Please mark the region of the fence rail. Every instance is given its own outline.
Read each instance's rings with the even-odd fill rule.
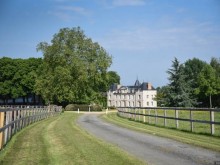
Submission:
[[[192,132],[209,133],[213,135],[220,135],[220,109],[198,108],[172,108],[150,107],[118,107],[117,109],[119,115],[124,117],[127,118],[139,121],[146,123],[164,126],[165,127],[175,127],[179,129],[187,130]],[[201,125],[196,127],[194,123],[197,123],[209,125],[209,132],[206,132],[207,128],[202,126]],[[168,121],[172,121],[170,120],[174,121],[173,126],[169,126],[168,125]],[[182,127],[179,122],[183,122],[185,123],[181,123]],[[197,130],[195,129],[199,129],[199,131]],[[216,130],[218,131],[216,134]],[[147,121],[146,119],[147,116]]]
[[[10,106],[6,105],[8,106],[1,106],[0,109],[0,150],[4,147],[14,134],[21,130],[23,128],[31,124],[40,120],[45,119],[50,117],[61,113],[62,109],[62,107],[56,106],[23,106],[25,105],[20,106],[12,105],[14,106]]]

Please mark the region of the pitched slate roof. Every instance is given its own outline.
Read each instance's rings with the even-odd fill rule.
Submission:
[[[109,90],[111,91],[115,91],[119,89],[120,90],[126,89],[126,88],[130,89],[139,90],[156,90],[150,83],[146,82],[144,82],[141,84],[138,79],[134,82],[136,83],[132,86],[120,86],[119,88],[118,84],[112,84]]]

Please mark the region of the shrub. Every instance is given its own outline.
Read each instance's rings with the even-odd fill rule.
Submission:
[[[89,105],[87,105],[81,104],[83,105],[79,104],[70,104],[65,107],[65,111],[78,111],[78,109],[81,111],[89,111]],[[101,106],[97,105],[91,105],[90,107],[90,111],[102,111],[102,110]]]
[[[111,106],[107,108],[111,109],[116,109],[116,107],[114,106]]]

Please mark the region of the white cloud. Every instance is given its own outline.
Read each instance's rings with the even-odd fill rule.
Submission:
[[[116,6],[140,6],[145,5],[145,1],[143,0],[113,0],[113,5]]]
[[[175,11],[177,11],[177,13],[184,13],[188,11],[184,8],[179,8]]]
[[[217,46],[218,43],[220,43],[220,32],[219,28],[215,27],[210,27],[208,23],[202,24],[196,24],[189,26],[187,25],[183,27],[173,27],[156,29],[143,27],[138,27],[133,29],[123,30],[114,30],[100,40],[104,47],[110,50],[138,51],[154,51],[160,49],[161,51],[166,50],[172,51],[173,50],[185,51],[198,50],[209,50]]]
[[[64,12],[58,11],[49,11],[48,14],[52,15],[64,21],[68,21],[66,22],[71,21],[71,19],[72,19],[70,15]]]
[[[63,11],[71,11],[78,14],[86,16],[90,15],[89,14],[89,13],[85,8],[76,6],[62,6],[58,8]]]
[[[55,16],[60,19],[67,22],[74,20],[72,19],[77,19],[83,16],[84,17],[89,17],[91,13],[92,12],[88,12],[90,11],[82,7],[76,6],[59,6],[57,7],[47,13],[54,16]]]

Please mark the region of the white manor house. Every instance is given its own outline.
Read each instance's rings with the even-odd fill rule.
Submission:
[[[153,99],[156,97],[157,93],[157,91],[150,83],[144,82],[141,84],[137,79],[134,85],[135,86],[123,86],[118,84],[114,84],[112,85],[107,93],[107,103],[108,107],[157,107],[157,102]]]

